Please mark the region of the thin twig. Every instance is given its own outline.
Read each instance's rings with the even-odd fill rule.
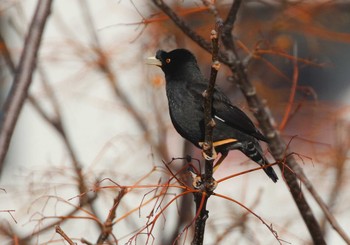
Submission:
[[[62,236],[63,239],[67,241],[70,245],[75,245],[77,244],[73,242],[60,227],[58,224],[56,227],[55,225],[55,229],[58,234]]]
[[[104,243],[112,233],[113,227],[113,222],[116,216],[116,212],[117,208],[119,205],[121,200],[127,192],[127,189],[122,187],[117,196],[114,200],[113,205],[105,222],[104,222],[102,231],[96,243],[97,244],[99,245]],[[116,245],[118,243],[116,239],[115,241]]]
[[[28,30],[20,60],[20,61],[12,86],[11,90],[6,100],[3,111],[4,111],[4,116],[0,120],[0,174],[3,167],[5,158],[8,150],[11,139],[18,117],[24,102],[27,96],[28,90],[32,80],[32,75],[36,65],[36,60],[42,37],[45,25],[49,16],[52,2],[52,0],[43,0],[38,2],[35,13]]]
[[[232,198],[228,197],[227,196],[216,193],[212,194],[215,196],[217,196],[235,203],[239,205],[239,206],[243,208],[251,214],[255,216],[258,219],[269,229],[271,233],[276,239],[279,243],[281,245],[282,245],[281,239],[279,237],[277,233],[273,228],[272,225],[267,224],[266,221],[262,220],[264,219],[262,218],[250,209],[241,203]]]
[[[192,212],[194,204],[193,199],[191,195],[183,195],[179,202],[179,217],[176,224],[173,226],[177,228],[173,230],[170,236],[165,234],[162,238],[161,244],[175,244],[179,238],[179,234],[183,231],[183,226],[184,228],[193,217]],[[181,169],[174,175],[169,167],[167,167],[168,170],[175,179],[176,174],[183,172],[185,169],[188,170],[189,165],[192,165],[191,160],[193,159],[183,159],[183,165]],[[183,156],[190,152],[192,146],[190,142],[186,141],[183,146]],[[190,180],[184,177],[178,178],[179,182],[185,186],[190,186]],[[179,191],[183,192],[187,190],[183,189]],[[171,163],[166,163],[167,166]]]
[[[73,210],[66,214],[61,217],[68,217],[66,218],[61,218],[54,222],[50,224],[48,224],[40,229],[33,232],[26,236],[20,238],[20,242],[23,243],[35,237],[39,234],[52,229],[54,227],[60,224],[62,224],[62,222],[74,216],[77,212],[81,211],[82,210],[78,207],[75,207]],[[91,203],[95,201],[97,197],[97,195],[94,195],[94,196],[86,200],[87,202]],[[83,206],[85,205],[83,202]]]
[[[297,58],[298,57],[297,52],[297,47],[295,43],[294,48],[294,54],[295,58],[293,61],[293,74],[292,85],[291,89],[288,103],[281,123],[280,122],[279,130],[281,131],[286,128],[287,123],[290,119],[290,116],[294,101],[295,95],[297,88],[299,72]]]

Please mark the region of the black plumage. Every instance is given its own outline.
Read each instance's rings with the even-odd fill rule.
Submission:
[[[208,87],[208,82],[202,74],[198,66],[196,59],[192,53],[185,49],[177,49],[170,52],[159,50],[156,54],[156,65],[160,66],[165,75],[166,81],[166,90],[169,106],[170,117],[175,128],[180,135],[194,144],[195,146],[200,147],[200,143],[204,141],[204,123],[203,92]],[[266,138],[260,133],[246,114],[237,107],[232,105],[228,98],[215,86],[213,98],[212,116],[216,123],[213,132],[213,140],[216,152],[220,152],[222,156],[218,162],[221,162],[227,155],[230,150],[238,149],[255,162],[262,166],[269,163],[264,156],[258,140],[266,141]],[[275,182],[279,179],[271,166],[263,169],[267,175]]]

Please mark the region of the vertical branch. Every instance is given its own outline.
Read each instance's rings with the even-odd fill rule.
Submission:
[[[28,90],[32,80],[32,75],[36,65],[36,60],[42,37],[45,25],[51,9],[52,0],[42,0],[38,2],[35,13],[32,19],[25,41],[19,64],[12,86],[11,90],[8,96],[3,109],[4,115],[0,120],[0,172],[1,172],[15,126],[22,107],[27,96]]]
[[[209,198],[213,192],[217,185],[217,183],[213,177],[213,163],[215,159],[214,152],[216,155],[213,145],[213,130],[215,126],[215,123],[212,117],[212,103],[215,84],[218,70],[219,70],[220,64],[218,60],[218,53],[219,49],[218,40],[218,30],[211,30],[212,50],[212,64],[210,78],[207,89],[203,92],[204,102],[204,113],[205,133],[205,137],[204,142],[202,147],[205,156],[209,156],[205,160],[205,172],[203,176],[199,187],[195,186],[197,188],[201,189],[201,191],[194,193],[194,200],[196,204],[196,212],[198,215],[196,217],[194,237],[192,243],[192,244],[196,245],[203,244],[205,229],[206,221],[208,217],[208,210],[206,210],[206,205]],[[219,24],[216,26],[219,27]]]
[[[206,210],[207,201],[209,197],[206,192],[202,191],[204,192],[198,192],[194,193],[194,199],[196,206],[196,217],[194,232],[194,237],[191,244],[194,245],[202,245],[204,240],[205,229],[206,221],[208,217],[208,210]]]
[[[203,151],[207,156],[212,157],[213,151],[213,130],[215,126],[215,123],[212,117],[212,104],[214,89],[216,81],[217,73],[220,66],[218,59],[218,52],[219,48],[218,43],[218,34],[216,30],[212,30],[211,32],[212,48],[213,52],[212,53],[212,64],[211,69],[210,78],[207,89],[203,92],[204,102],[204,115],[205,131],[205,135],[203,147]],[[211,159],[205,161],[205,176],[212,176],[213,172],[213,160]]]
[[[78,193],[80,194],[87,193],[88,189],[86,181],[82,170],[82,166],[74,150],[73,144],[71,143],[64,124],[59,104],[53,89],[47,79],[47,76],[39,61],[37,62],[36,67],[38,74],[41,78],[43,87],[49,98],[54,112],[54,116],[49,116],[42,107],[36,97],[28,93],[27,97],[28,101],[42,118],[58,133],[62,140],[70,157],[76,176]],[[98,198],[95,192],[93,195],[80,195],[79,199],[81,207],[85,205],[89,207],[94,215],[98,217],[97,212],[92,203]],[[15,75],[16,69],[6,44],[2,37],[0,35],[0,42],[2,42],[3,52],[7,66],[12,74]],[[38,230],[28,236],[24,236],[20,238],[21,243],[27,242],[33,237],[42,233],[63,222],[62,219],[42,227]],[[72,216],[80,209],[74,209],[64,216],[68,217]],[[17,34],[21,37],[23,37],[22,33],[17,29]],[[99,230],[103,227],[97,226]]]
[[[269,140],[269,147],[274,158],[280,162],[279,166],[284,175],[287,184],[295,202],[315,244],[326,244],[319,224],[314,215],[299,185],[298,178],[304,180],[304,184],[307,182],[306,186],[312,186],[310,182],[307,179],[301,168],[296,161],[294,157],[290,155],[285,159],[287,146],[282,139],[278,131],[273,125],[273,120],[268,108],[258,96],[256,92],[255,88],[247,76],[245,68],[238,56],[232,34],[233,26],[241,0],[234,2],[232,5],[226,20],[224,23],[222,39],[225,47],[228,52],[228,55],[234,55],[234,57],[228,57],[229,63],[227,64],[234,75],[234,79],[240,87],[247,101],[255,116],[258,120],[262,129]],[[285,170],[284,164],[288,165],[288,169],[292,169],[293,171]]]

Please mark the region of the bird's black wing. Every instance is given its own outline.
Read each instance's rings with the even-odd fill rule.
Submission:
[[[262,141],[266,141],[266,139],[257,129],[249,117],[241,110],[237,106],[232,105],[230,101],[225,94],[220,91],[219,88],[215,87],[213,97],[213,116],[222,121],[233,128],[237,129]],[[198,83],[196,84],[191,84],[189,90],[194,96],[201,96],[205,89],[207,89],[207,84],[203,83]]]

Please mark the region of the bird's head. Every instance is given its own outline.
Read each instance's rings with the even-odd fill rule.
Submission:
[[[175,50],[168,52],[162,50],[158,50],[155,57],[151,57],[147,59],[147,63],[152,65],[156,65],[160,67],[166,75],[174,75],[180,73],[185,72],[186,68],[193,67],[193,66],[198,67],[196,59],[193,54],[189,51],[185,49],[175,49]]]

